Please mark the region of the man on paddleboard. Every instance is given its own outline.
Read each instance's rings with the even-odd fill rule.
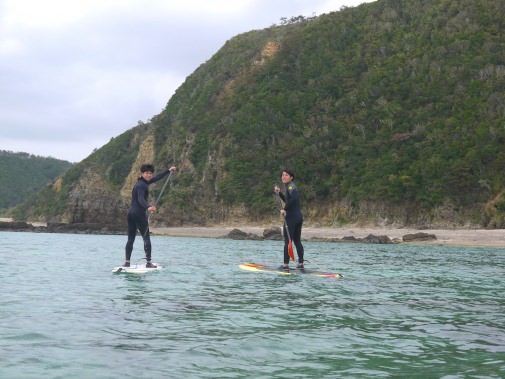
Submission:
[[[289,261],[290,257],[289,252],[291,240],[295,244],[298,257],[298,263],[297,268],[304,268],[303,264],[304,260],[304,248],[301,242],[301,234],[303,221],[303,217],[301,211],[300,201],[296,186],[294,183],[295,174],[290,170],[284,169],[281,174],[281,180],[285,187],[285,194],[280,192],[280,188],[276,185],[274,187],[274,191],[285,202],[283,209],[280,210],[281,215],[286,218],[283,228],[283,233],[285,242],[284,247],[283,269],[289,269]]]
[[[128,225],[128,238],[125,249],[126,260],[123,267],[130,267],[130,260],[137,231],[139,231],[144,241],[144,249],[147,261],[146,268],[156,268],[157,266],[153,265],[151,261],[151,245],[149,229],[149,222],[146,210],[152,212],[156,211],[156,205],[150,205],[147,203],[149,192],[148,186],[162,179],[168,174],[176,172],[176,167],[172,166],[167,170],[153,177],[154,167],[152,164],[143,164],[141,167],[141,175],[137,181],[132,191],[131,205],[129,209],[127,217]]]

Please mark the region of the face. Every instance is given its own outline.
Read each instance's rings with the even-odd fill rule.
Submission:
[[[284,171],[281,175],[281,179],[284,184],[286,184],[292,181],[292,177],[291,175]]]
[[[153,174],[153,173],[149,171],[144,171],[146,172],[141,173],[141,176],[146,180],[150,180],[152,178]]]

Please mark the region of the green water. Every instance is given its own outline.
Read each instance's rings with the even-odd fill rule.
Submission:
[[[270,241],[237,241],[218,239],[154,237],[153,242],[153,260],[170,267],[161,271],[142,275],[112,274],[109,270],[123,262],[125,236],[103,236],[4,232],[2,236],[0,282],[3,288],[0,303],[0,378],[492,378],[505,378],[505,249],[497,249],[319,243],[305,243],[308,267],[343,273],[343,280],[298,275],[290,276],[243,271],[237,266],[244,262],[280,264],[282,243]],[[141,241],[136,242],[133,259],[141,258]]]

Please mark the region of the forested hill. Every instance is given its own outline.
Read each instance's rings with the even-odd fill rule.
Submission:
[[[17,153],[0,150],[0,211],[4,211],[9,208],[25,200],[29,197],[39,192],[46,186],[52,183],[54,179],[65,172],[72,164],[69,162],[49,157],[36,156],[26,153]]]
[[[307,222],[330,224],[353,222],[395,223],[405,225],[502,225],[505,158],[505,3],[501,0],[380,0],[317,17],[284,19],[282,25],[248,32],[232,38],[210,59],[199,67],[176,92],[161,113],[122,134],[71,169],[57,185],[15,212],[18,218],[38,216],[68,222],[113,221],[123,220],[131,187],[142,162],[151,160],[159,167],[174,163],[180,168],[155,222],[168,224],[232,222],[238,220],[278,220],[277,205],[272,197],[272,187],[284,165],[294,169]]]

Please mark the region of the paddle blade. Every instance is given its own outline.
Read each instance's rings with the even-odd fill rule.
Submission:
[[[295,261],[293,248],[292,244],[292,240],[289,240],[288,247],[288,253],[292,261]]]

